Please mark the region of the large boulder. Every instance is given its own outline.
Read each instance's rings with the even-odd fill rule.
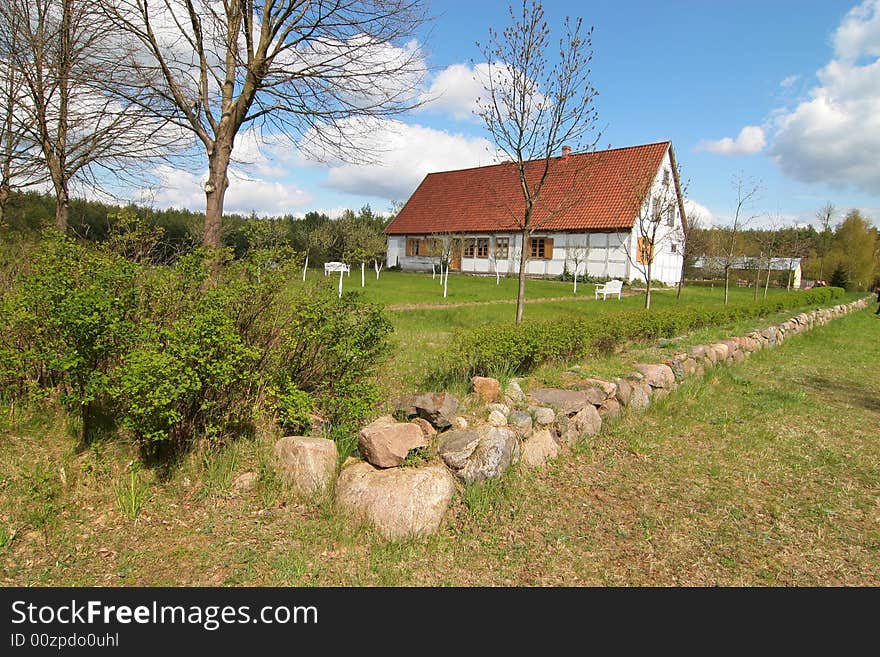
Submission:
[[[359,450],[362,456],[372,465],[383,468],[395,467],[401,465],[406,458],[410,450],[427,446],[428,442],[423,431],[418,425],[411,423],[396,423],[390,424],[381,424],[373,423],[362,429],[359,434]]]
[[[435,532],[440,525],[455,491],[454,479],[442,465],[413,468],[399,468],[388,470],[377,470],[367,463],[360,462],[344,468],[337,481],[335,499],[338,508],[354,516],[368,521],[378,529],[383,536],[389,539],[401,539],[428,535]]]
[[[522,445],[521,461],[525,466],[533,468],[542,466],[548,460],[556,458],[559,452],[559,447],[548,429],[541,429],[534,432]]]
[[[616,396],[617,400],[624,406],[628,406],[632,392],[632,388],[631,383],[621,378],[616,378],[614,381],[617,389]]]
[[[648,384],[653,388],[669,388],[675,385],[675,377],[673,371],[668,365],[662,364],[636,364],[635,367],[644,377],[643,382]]]
[[[336,474],[338,458],[338,452],[335,442],[327,439],[314,437],[290,436],[279,439],[274,447],[277,468],[280,474],[291,486],[297,495],[304,496],[311,496],[324,493],[330,488]]]
[[[481,399],[485,402],[494,402],[500,399],[501,393],[501,387],[500,383],[496,378],[476,376],[471,379],[471,391],[477,395]]]
[[[621,414],[621,405],[616,398],[608,399],[597,409],[599,414],[604,419],[608,419],[609,420],[618,418]]]
[[[632,391],[627,408],[632,411],[639,412],[646,410],[650,406],[651,398],[651,387],[644,383],[634,383],[632,386]]]
[[[463,468],[475,450],[480,441],[480,434],[475,431],[455,430],[443,434],[438,446],[438,452],[440,456],[449,468],[456,470]]]
[[[602,424],[602,418],[595,406],[587,406],[577,413],[573,418],[575,424],[577,428],[580,437],[589,437],[595,435],[600,431]]]
[[[505,414],[497,410],[491,410],[488,417],[488,422],[491,426],[500,427],[507,426],[508,422],[507,418]]]
[[[582,390],[570,390],[550,388],[539,388],[529,393],[532,403],[542,406],[550,406],[555,408],[564,415],[573,415],[589,405],[593,405],[597,395],[594,389],[586,391]],[[594,403],[601,403],[602,399],[600,399]]]
[[[409,419],[416,417],[422,417],[439,430],[447,429],[453,425],[459,405],[457,398],[446,392],[438,393],[425,393],[403,397],[395,402],[395,410],[396,414],[405,416]]]
[[[473,453],[464,466],[455,473],[461,480],[468,484],[482,482],[486,480],[500,478],[509,467],[519,461],[520,453],[520,443],[513,431],[506,428],[492,427],[481,436],[479,443]]]

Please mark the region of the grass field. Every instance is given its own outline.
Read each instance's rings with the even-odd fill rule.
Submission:
[[[270,445],[264,438],[239,442],[217,454],[195,454],[165,479],[152,470],[139,470],[132,447],[111,441],[78,448],[52,414],[4,415],[0,439],[0,583],[13,585],[880,585],[880,401],[880,320],[865,310],[793,338],[774,350],[759,352],[746,362],[689,382],[643,415],[628,417],[542,472],[512,473],[494,485],[466,490],[454,503],[447,525],[431,539],[386,543],[370,530],[350,526],[330,511],[329,504],[296,502],[265,466]],[[231,494],[233,477],[249,470],[263,473],[255,492]]]
[[[407,305],[406,309],[389,311],[388,316],[394,327],[390,360],[379,373],[379,382],[384,396],[389,398],[427,386],[425,376],[445,355],[450,340],[455,332],[486,324],[514,321],[515,314],[516,280],[501,280],[506,296],[502,296],[493,278],[466,276],[450,277],[450,286],[455,284],[460,290],[459,302],[497,301],[502,298],[508,302],[450,307],[430,307],[438,300],[420,292],[426,284],[434,291],[430,274],[383,273],[379,284],[368,285],[363,292],[367,298],[391,307]],[[557,320],[562,322],[592,315],[644,308],[644,295],[640,293],[620,299],[594,300],[593,284],[579,285],[578,298],[570,300],[557,300],[572,296],[572,284],[546,280],[528,280],[526,290],[527,299],[534,300],[525,307],[525,320]],[[652,295],[652,308],[672,307],[682,304],[723,304],[723,288],[684,287],[681,298],[677,299],[675,289],[657,289]],[[703,331],[671,346],[695,344],[711,336],[724,337],[735,331],[746,332],[755,326],[773,323],[771,318],[754,323],[742,322]],[[620,373],[627,363],[612,358],[588,365],[598,373],[609,372]],[[754,290],[733,287],[730,291],[731,303],[750,302],[754,297]],[[786,295],[786,290],[770,289],[769,296]],[[648,355],[640,346],[632,352]],[[423,299],[424,307],[408,307],[417,303]],[[846,301],[859,295],[847,295]],[[789,311],[778,316],[791,316]]]

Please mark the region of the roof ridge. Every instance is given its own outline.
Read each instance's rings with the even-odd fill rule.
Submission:
[[[631,150],[666,144],[671,146],[672,141],[668,139],[650,143],[604,149],[600,150],[575,153],[568,154],[568,158],[572,158],[593,155],[597,155],[614,151]],[[492,164],[472,166],[463,168],[429,172],[425,177],[441,174],[467,171],[472,170],[493,168],[502,166],[506,164],[513,164],[512,160]],[[545,158],[536,158],[531,160],[526,160],[525,163],[540,162]],[[549,159],[561,159],[562,155],[554,155]]]

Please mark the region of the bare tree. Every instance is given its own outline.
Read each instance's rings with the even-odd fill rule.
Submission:
[[[685,217],[683,217],[681,222],[677,227],[672,237],[672,241],[677,246],[682,258],[682,263],[676,295],[676,299],[680,299],[684,283],[687,264],[700,250],[704,250],[702,245],[698,244],[696,236],[701,233],[703,226],[703,217],[698,213],[690,213]]]
[[[248,125],[265,140],[287,139],[314,156],[362,161],[368,157],[363,134],[378,127],[378,119],[399,114],[418,104],[416,91],[424,71],[420,50],[406,42],[424,19],[420,0],[250,0],[243,2],[204,0],[105,0],[110,17],[143,44],[147,53],[134,61],[140,83],[125,90],[126,97],[194,135],[207,158],[208,176],[204,186],[206,205],[204,245],[219,247],[221,220],[236,136]]]
[[[14,190],[26,187],[40,181],[41,171],[29,150],[30,144],[26,141],[21,121],[23,113],[20,104],[20,98],[24,90],[22,77],[18,71],[14,57],[20,41],[19,24],[21,17],[15,12],[11,11],[8,5],[0,10],[0,85],[0,144],[0,226],[4,220],[6,208]]]
[[[820,228],[818,244],[819,268],[819,279],[824,281],[826,260],[832,244],[834,235],[833,226],[834,217],[836,213],[836,209],[833,203],[827,202],[816,214],[816,218],[819,224]]]
[[[168,144],[164,121],[148,120],[141,109],[114,96],[112,90],[126,83],[127,62],[134,54],[94,3],[65,0],[5,0],[0,7],[0,21],[6,34],[1,43],[15,47],[1,55],[18,75],[21,88],[16,110],[23,152],[39,159],[55,191],[56,201],[55,225],[65,232],[72,184],[106,190],[111,179],[117,182],[136,180],[134,164],[163,154]]]
[[[568,241],[565,246],[566,252],[566,261],[572,263],[573,285],[573,294],[577,295],[578,277],[582,265],[586,275],[587,271],[587,262],[589,254],[589,249],[588,236],[586,236],[580,241]]]
[[[756,199],[760,190],[760,185],[756,182],[739,175],[734,178],[734,186],[736,193],[736,202],[734,216],[732,222],[718,231],[718,254],[724,275],[724,305],[729,304],[729,294],[730,272],[741,253],[741,231],[758,215],[749,213],[750,206]]]
[[[541,3],[537,0],[523,0],[519,15],[509,6],[511,24],[500,33],[490,28],[488,44],[480,46],[489,69],[484,82],[487,98],[479,98],[477,113],[484,123],[496,146],[512,163],[517,175],[524,202],[522,214],[515,219],[521,237],[516,322],[522,321],[524,307],[526,266],[529,236],[541,226],[534,219],[544,185],[558,159],[554,157],[565,144],[580,150],[594,150],[599,138],[596,132],[597,112],[594,102],[597,93],[590,82],[592,53],[592,29],[584,31],[581,19],[565,19],[565,32],[556,51],[551,45],[550,32]]]
[[[630,247],[625,249],[629,262],[640,274],[646,285],[645,310],[650,309],[655,252],[661,248],[665,242],[674,242],[676,238],[676,217],[682,214],[684,192],[680,191],[677,172],[670,176],[666,170],[660,185],[654,186],[654,180],[636,183],[632,188],[632,198],[638,209],[634,223],[632,234],[637,240],[634,256]]]
[[[779,255],[782,244],[780,231],[782,225],[782,221],[778,214],[768,218],[768,225],[766,229],[755,232],[755,239],[760,249],[760,260],[765,266],[766,273],[762,298],[766,300],[770,281],[772,269],[773,259]],[[757,300],[757,291],[759,284],[756,278],[755,300]]]

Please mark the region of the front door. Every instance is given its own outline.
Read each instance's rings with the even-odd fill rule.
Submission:
[[[461,271],[462,247],[461,242],[457,240],[453,247],[450,264],[450,269],[453,271]]]

